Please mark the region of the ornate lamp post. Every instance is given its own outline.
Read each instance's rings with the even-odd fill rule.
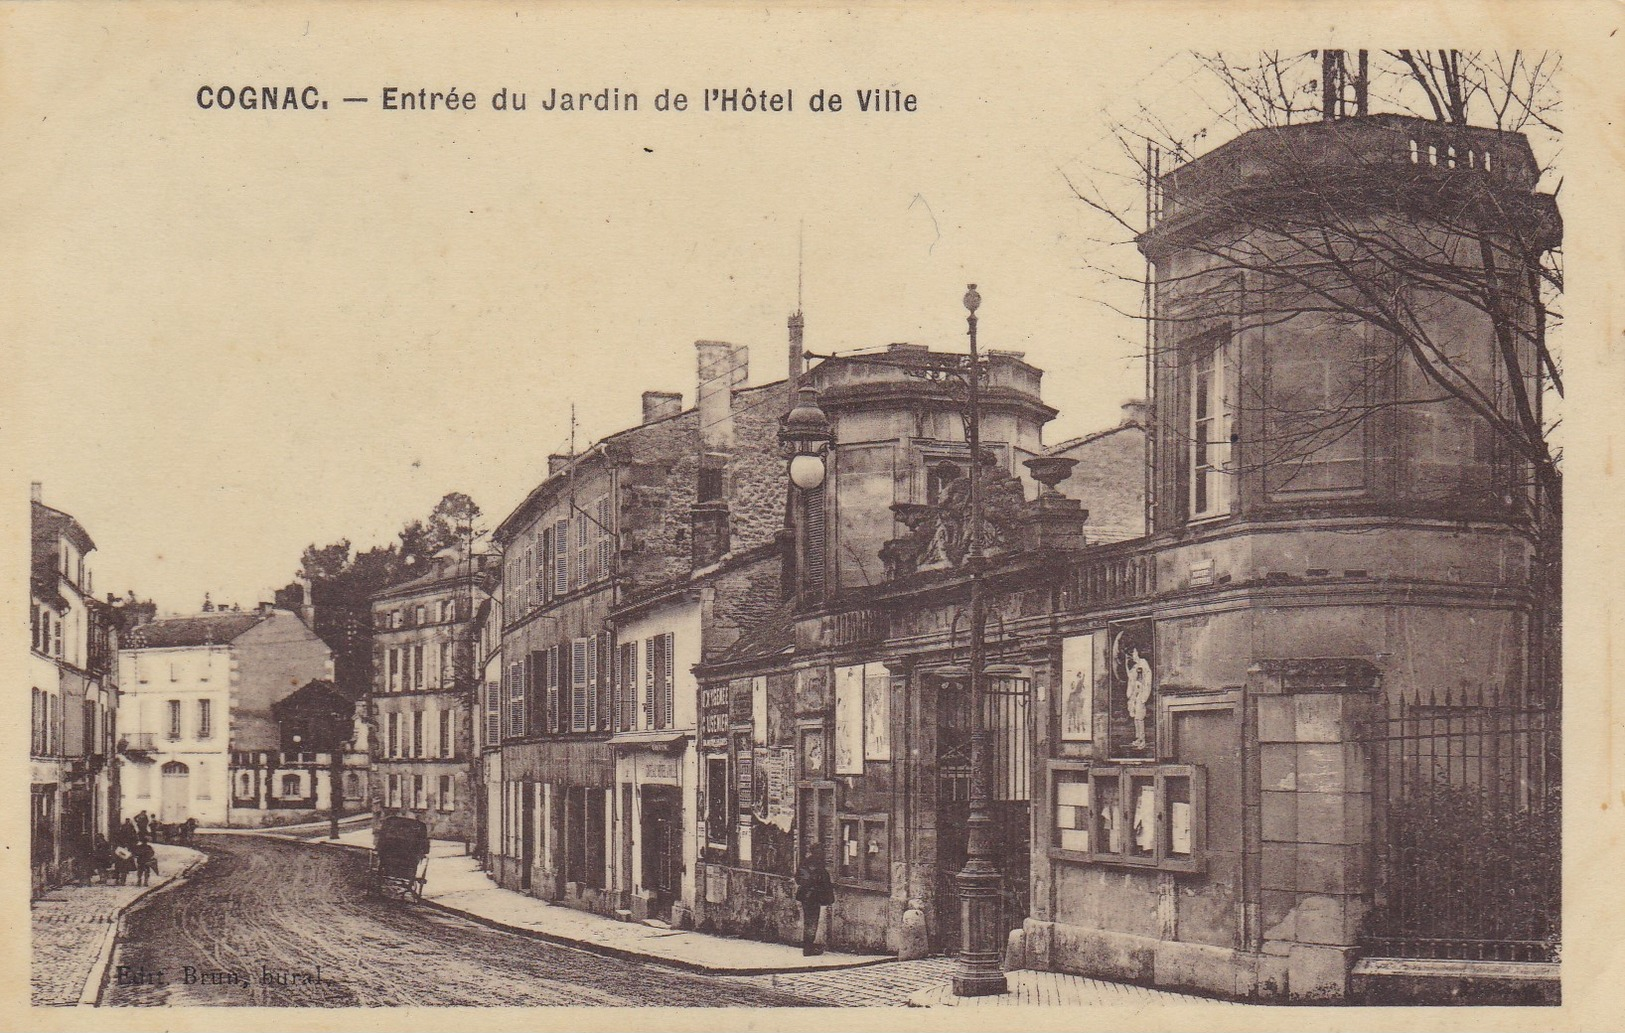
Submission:
[[[981,566],[982,540],[980,425],[980,365],[977,337],[977,311],[982,300],[974,284],[970,284],[963,300],[968,313],[969,367],[966,379],[968,402],[966,429],[970,449],[968,542],[964,561],[970,577],[969,681],[971,712],[971,779],[965,865],[956,876],[961,906],[961,948],[958,968],[951,980],[955,996],[980,996],[1006,993],[1009,989],[1001,965],[1002,933],[1000,897],[1001,875],[994,859],[992,818],[990,813],[991,753],[984,704],[984,649],[986,618]]]
[[[798,392],[797,404],[786,416],[779,435],[780,442],[788,455],[788,475],[793,485],[803,491],[814,491],[823,484],[826,473],[826,456],[834,442],[834,435],[825,412],[819,407],[817,391],[811,387],[801,387]]]

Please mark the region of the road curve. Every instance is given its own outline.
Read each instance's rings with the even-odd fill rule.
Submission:
[[[596,955],[494,929],[422,906],[368,897],[365,855],[356,852],[259,837],[210,835],[199,843],[211,860],[183,885],[147,898],[124,916],[125,930],[111,963],[102,1004],[112,1006],[637,1006],[641,1005],[735,1007],[818,1006],[821,1002],[736,981]]]

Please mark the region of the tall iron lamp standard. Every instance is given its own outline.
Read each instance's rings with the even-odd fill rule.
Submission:
[[[985,996],[1009,992],[1001,964],[1004,941],[1001,898],[1002,876],[995,859],[992,818],[989,806],[992,755],[984,706],[986,617],[982,579],[983,520],[981,490],[980,410],[983,370],[978,350],[976,313],[982,299],[972,283],[963,298],[968,314],[969,357],[964,360],[957,356],[932,356],[923,363],[872,356],[841,356],[804,353],[804,359],[841,359],[899,369],[906,375],[939,383],[961,383],[966,387],[965,432],[970,452],[968,541],[963,565],[969,575],[971,619],[969,651],[971,710],[971,781],[967,830],[966,862],[956,878],[961,904],[961,953],[952,986],[956,996]],[[789,475],[793,485],[805,492],[820,488],[826,476],[825,457],[834,443],[834,434],[812,388],[801,388],[796,407],[787,415],[779,437],[789,457]]]
[[[1009,986],[1002,970],[1001,875],[994,858],[993,827],[988,798],[991,778],[989,736],[984,708],[984,649],[986,618],[982,578],[982,535],[980,424],[981,370],[977,338],[977,310],[983,300],[972,283],[964,296],[969,347],[966,432],[970,451],[968,543],[964,561],[970,580],[969,684],[971,709],[971,779],[965,865],[956,876],[961,906],[961,951],[951,987],[955,996],[982,996],[1006,993]]]

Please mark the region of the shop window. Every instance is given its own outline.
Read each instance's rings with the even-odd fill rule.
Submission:
[[[1070,860],[1157,868],[1174,871],[1203,871],[1203,843],[1205,822],[1203,769],[1190,765],[1150,765],[1127,767],[1090,768],[1085,765],[1060,764],[1052,767],[1051,832],[1051,855]]]
[[[841,815],[838,822],[839,834],[833,866],[835,877],[843,882],[863,884],[875,888],[885,889],[890,886],[888,818],[882,815]]]

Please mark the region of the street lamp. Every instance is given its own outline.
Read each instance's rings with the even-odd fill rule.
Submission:
[[[786,416],[779,435],[780,442],[789,453],[788,475],[793,485],[803,491],[814,491],[823,484],[826,474],[826,456],[834,442],[834,435],[825,412],[819,407],[817,391],[811,387],[801,387],[798,392],[797,404]]]
[[[1002,970],[1001,875],[995,860],[993,824],[989,800],[992,754],[984,709],[986,612],[982,576],[983,520],[981,490],[980,410],[983,372],[977,342],[977,313],[982,301],[975,284],[970,284],[962,300],[968,314],[969,361],[946,356],[929,358],[924,364],[867,356],[822,356],[807,352],[805,358],[838,358],[901,369],[907,375],[938,382],[951,380],[964,383],[966,390],[965,432],[970,451],[968,540],[963,564],[969,575],[970,600],[969,683],[971,711],[971,778],[965,864],[955,877],[960,897],[961,952],[951,988],[956,996],[982,996],[1008,993],[1008,982]],[[779,437],[790,453],[790,479],[806,492],[821,486],[825,476],[825,457],[835,439],[813,389],[801,388],[796,406],[787,416]]]
[[[964,296],[969,346],[966,431],[970,450],[969,477],[969,537],[964,561],[970,577],[970,606],[969,679],[971,714],[971,777],[965,865],[956,876],[961,906],[961,948],[958,967],[951,980],[955,996],[982,996],[1006,993],[1009,985],[1002,970],[1001,875],[994,859],[992,818],[988,802],[992,760],[984,710],[984,651],[986,616],[982,576],[982,540],[980,422],[980,363],[977,338],[977,310],[983,300],[972,283]]]

